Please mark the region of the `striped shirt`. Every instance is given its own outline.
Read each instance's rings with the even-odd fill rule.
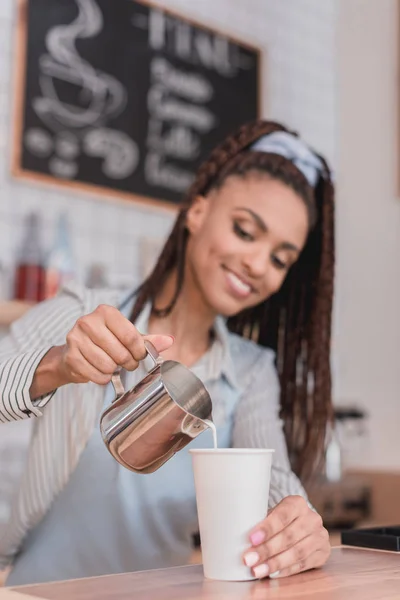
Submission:
[[[90,438],[98,424],[104,401],[105,388],[92,383],[66,385],[32,403],[29,392],[35,370],[43,357],[51,347],[65,343],[66,335],[79,317],[93,311],[100,303],[120,307],[121,293],[114,290],[87,290],[76,285],[72,285],[56,298],[40,304],[11,326],[10,335],[0,343],[0,422],[33,417],[35,422],[26,464],[12,507],[10,520],[0,540],[0,569],[12,562],[27,534],[35,528],[52,508],[54,501],[68,483]],[[275,449],[271,478],[269,506],[274,507],[284,496],[296,494],[306,497],[305,491],[290,467],[279,411],[279,387],[273,352],[229,332],[223,319],[217,319],[215,326],[215,340],[209,352],[201,360],[194,372],[206,382],[210,382],[210,392],[213,402],[213,413],[216,425],[222,429],[227,418],[227,403],[234,409],[228,444],[233,447],[267,447]],[[145,331],[146,323],[135,323],[140,331]]]

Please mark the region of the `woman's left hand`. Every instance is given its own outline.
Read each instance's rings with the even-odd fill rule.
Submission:
[[[251,567],[255,577],[260,579],[269,576],[278,578],[290,576],[314,568],[321,567],[328,559],[331,549],[328,532],[324,527],[321,517],[309,507],[305,499],[300,496],[288,496],[282,500],[250,534],[250,541],[252,545],[244,555],[244,561],[247,566]]]

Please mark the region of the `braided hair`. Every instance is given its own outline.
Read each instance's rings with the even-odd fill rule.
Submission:
[[[250,145],[262,136],[278,131],[289,131],[278,123],[258,120],[242,126],[236,133],[226,139],[212,151],[208,159],[200,167],[186,197],[170,235],[151,274],[138,289],[131,316],[133,323],[147,302],[151,301],[154,315],[167,316],[173,308],[182,288],[185,269],[185,252],[188,236],[186,225],[187,209],[198,195],[205,195],[222,184],[229,175],[244,176],[253,173],[265,173],[291,187],[305,202],[309,213],[310,231],[306,244],[298,260],[291,268],[280,290],[265,301],[228,319],[228,329],[276,351],[276,364],[281,386],[281,415],[292,468],[304,481],[317,472],[324,454],[326,426],[332,417],[330,360],[331,319],[333,295],[334,265],[334,193],[327,162],[320,156],[325,171],[320,177],[315,188],[311,188],[304,176],[290,160],[278,155],[248,150]],[[172,272],[176,272],[176,287],[171,302],[165,307],[155,307],[157,294]]]

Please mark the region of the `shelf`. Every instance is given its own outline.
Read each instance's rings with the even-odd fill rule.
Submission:
[[[6,327],[19,318],[31,308],[35,304],[30,302],[18,301],[2,301],[0,304],[0,327]]]

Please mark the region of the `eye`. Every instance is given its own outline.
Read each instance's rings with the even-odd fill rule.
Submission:
[[[235,234],[240,238],[246,241],[253,241],[254,239],[253,235],[246,231],[235,221],[233,227]]]
[[[272,255],[271,258],[271,260],[275,267],[280,270],[286,270],[290,267],[289,266],[285,261],[281,260],[278,256],[274,255]]]

